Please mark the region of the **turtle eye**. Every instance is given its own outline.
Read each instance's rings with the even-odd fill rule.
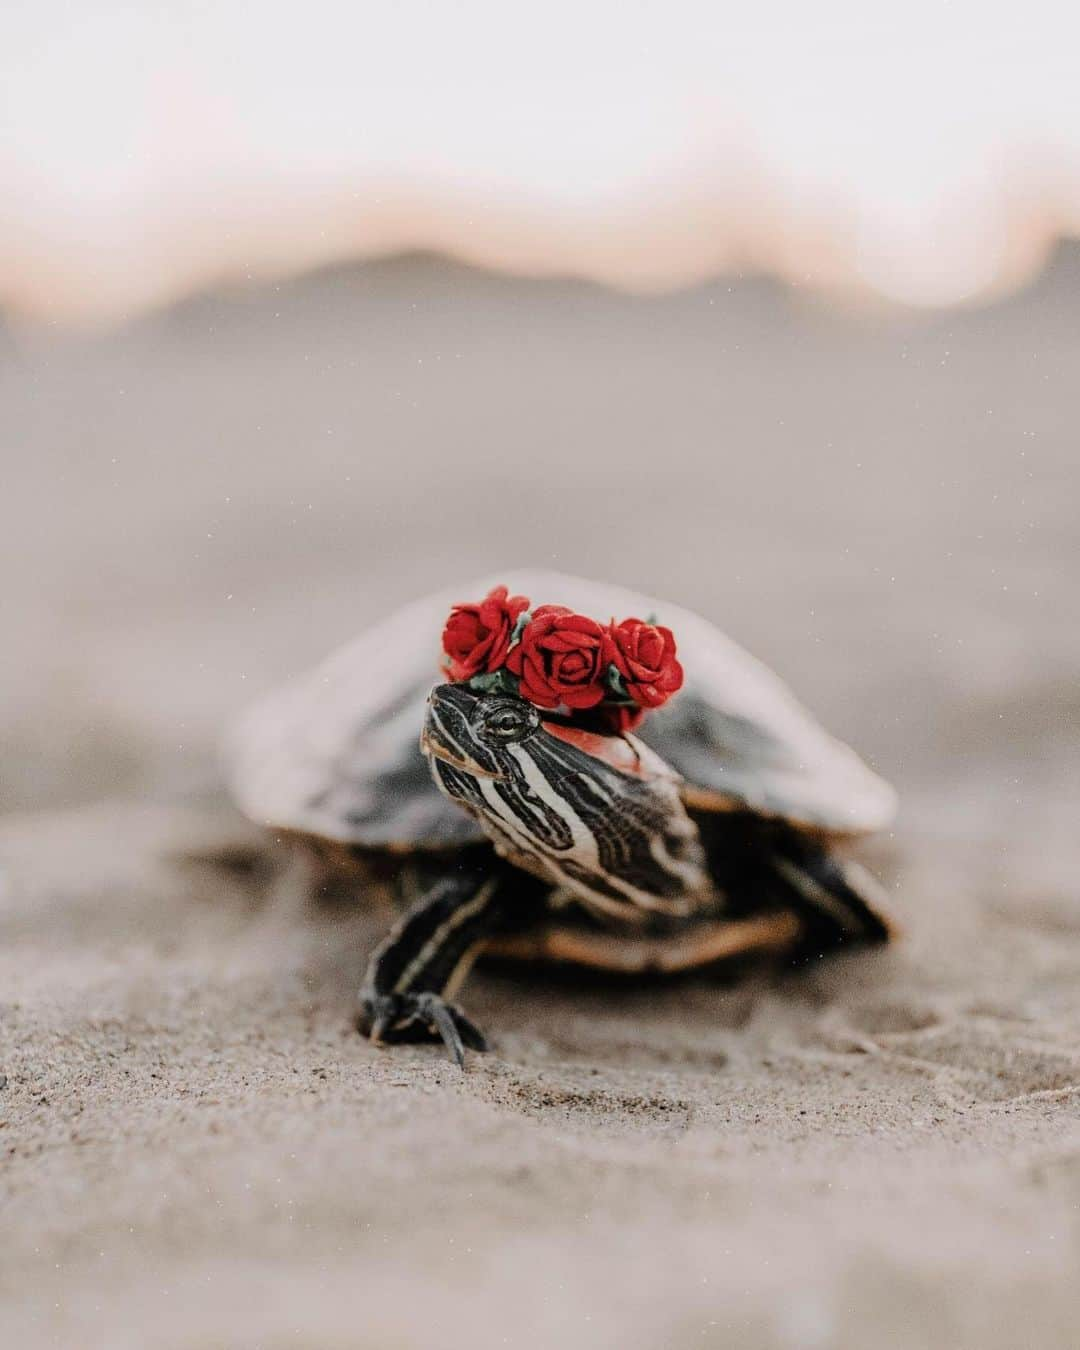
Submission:
[[[539,724],[539,717],[533,708],[523,703],[506,703],[492,710],[485,715],[482,726],[483,733],[488,740],[505,743],[521,739]]]

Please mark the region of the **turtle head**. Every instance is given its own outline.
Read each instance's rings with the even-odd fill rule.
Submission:
[[[634,736],[591,729],[544,712],[514,693],[477,693],[462,684],[440,684],[429,697],[421,743],[438,789],[474,816],[502,856],[597,908],[629,917],[651,910],[675,914],[690,912],[709,888],[697,829],[685,810],[675,772]]]

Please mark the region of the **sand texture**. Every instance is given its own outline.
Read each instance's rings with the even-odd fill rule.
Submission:
[[[621,298],[580,284],[501,281],[421,258],[201,300],[116,334],[54,340],[11,333],[0,350],[0,434],[7,486],[0,507],[0,596],[11,641],[0,671],[0,1345],[155,1350],[455,1347],[746,1347],[750,1350],[1067,1350],[1080,1337],[1080,696],[1077,256],[1065,254],[1034,291],[997,306],[942,318],[831,314],[751,280],[654,299]],[[898,827],[862,854],[890,888],[909,935],[896,950],[789,972],[626,988],[477,972],[463,999],[494,1043],[461,1074],[434,1048],[375,1051],[349,1029],[363,959],[387,925],[380,893],[311,900],[304,865],[267,844],[223,800],[215,745],[237,708],[413,593],[512,562],[608,576],[700,608],[780,670],[808,704],[901,789]]]

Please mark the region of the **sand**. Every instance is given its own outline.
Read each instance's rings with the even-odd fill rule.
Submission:
[[[407,260],[194,303],[117,334],[61,340],[12,333],[0,366],[0,429],[6,479],[1,594],[13,643],[2,666],[0,887],[0,1344],[22,1347],[539,1347],[1051,1348],[1076,1346],[1080,1308],[1080,942],[1076,581],[1077,255],[1066,253],[1035,290],[1010,302],[945,318],[831,314],[752,281],[643,301],[568,284],[499,281],[426,260]],[[851,739],[902,791],[898,827],[863,853],[892,891],[909,935],[893,952],[829,961],[808,972],[624,988],[478,972],[464,999],[494,1043],[461,1074],[434,1048],[375,1051],[349,1029],[358,976],[387,919],[378,894],[312,902],[302,865],[269,847],[223,800],[215,743],[236,708],[411,593],[508,562],[547,563],[645,585],[703,609],[782,671],[831,728]]]

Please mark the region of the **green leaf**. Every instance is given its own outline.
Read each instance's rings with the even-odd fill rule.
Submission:
[[[518,694],[518,682],[512,674],[503,667],[493,672],[480,674],[472,677],[468,682],[468,687],[479,693],[499,693]]]
[[[467,680],[468,686],[476,692],[492,692],[500,688],[502,671],[498,671],[476,675]]]
[[[617,667],[612,663],[608,665],[606,675],[608,684],[619,697],[623,699],[628,699],[629,697],[623,678]]]
[[[614,697],[605,699],[604,703],[609,706],[620,706],[637,707],[636,701],[630,696],[622,676],[617,667],[613,663],[608,666],[606,673],[607,683],[614,693]]]
[[[514,646],[518,643],[525,628],[532,619],[532,613],[527,610],[521,613],[516,621],[510,637],[510,646]]]

